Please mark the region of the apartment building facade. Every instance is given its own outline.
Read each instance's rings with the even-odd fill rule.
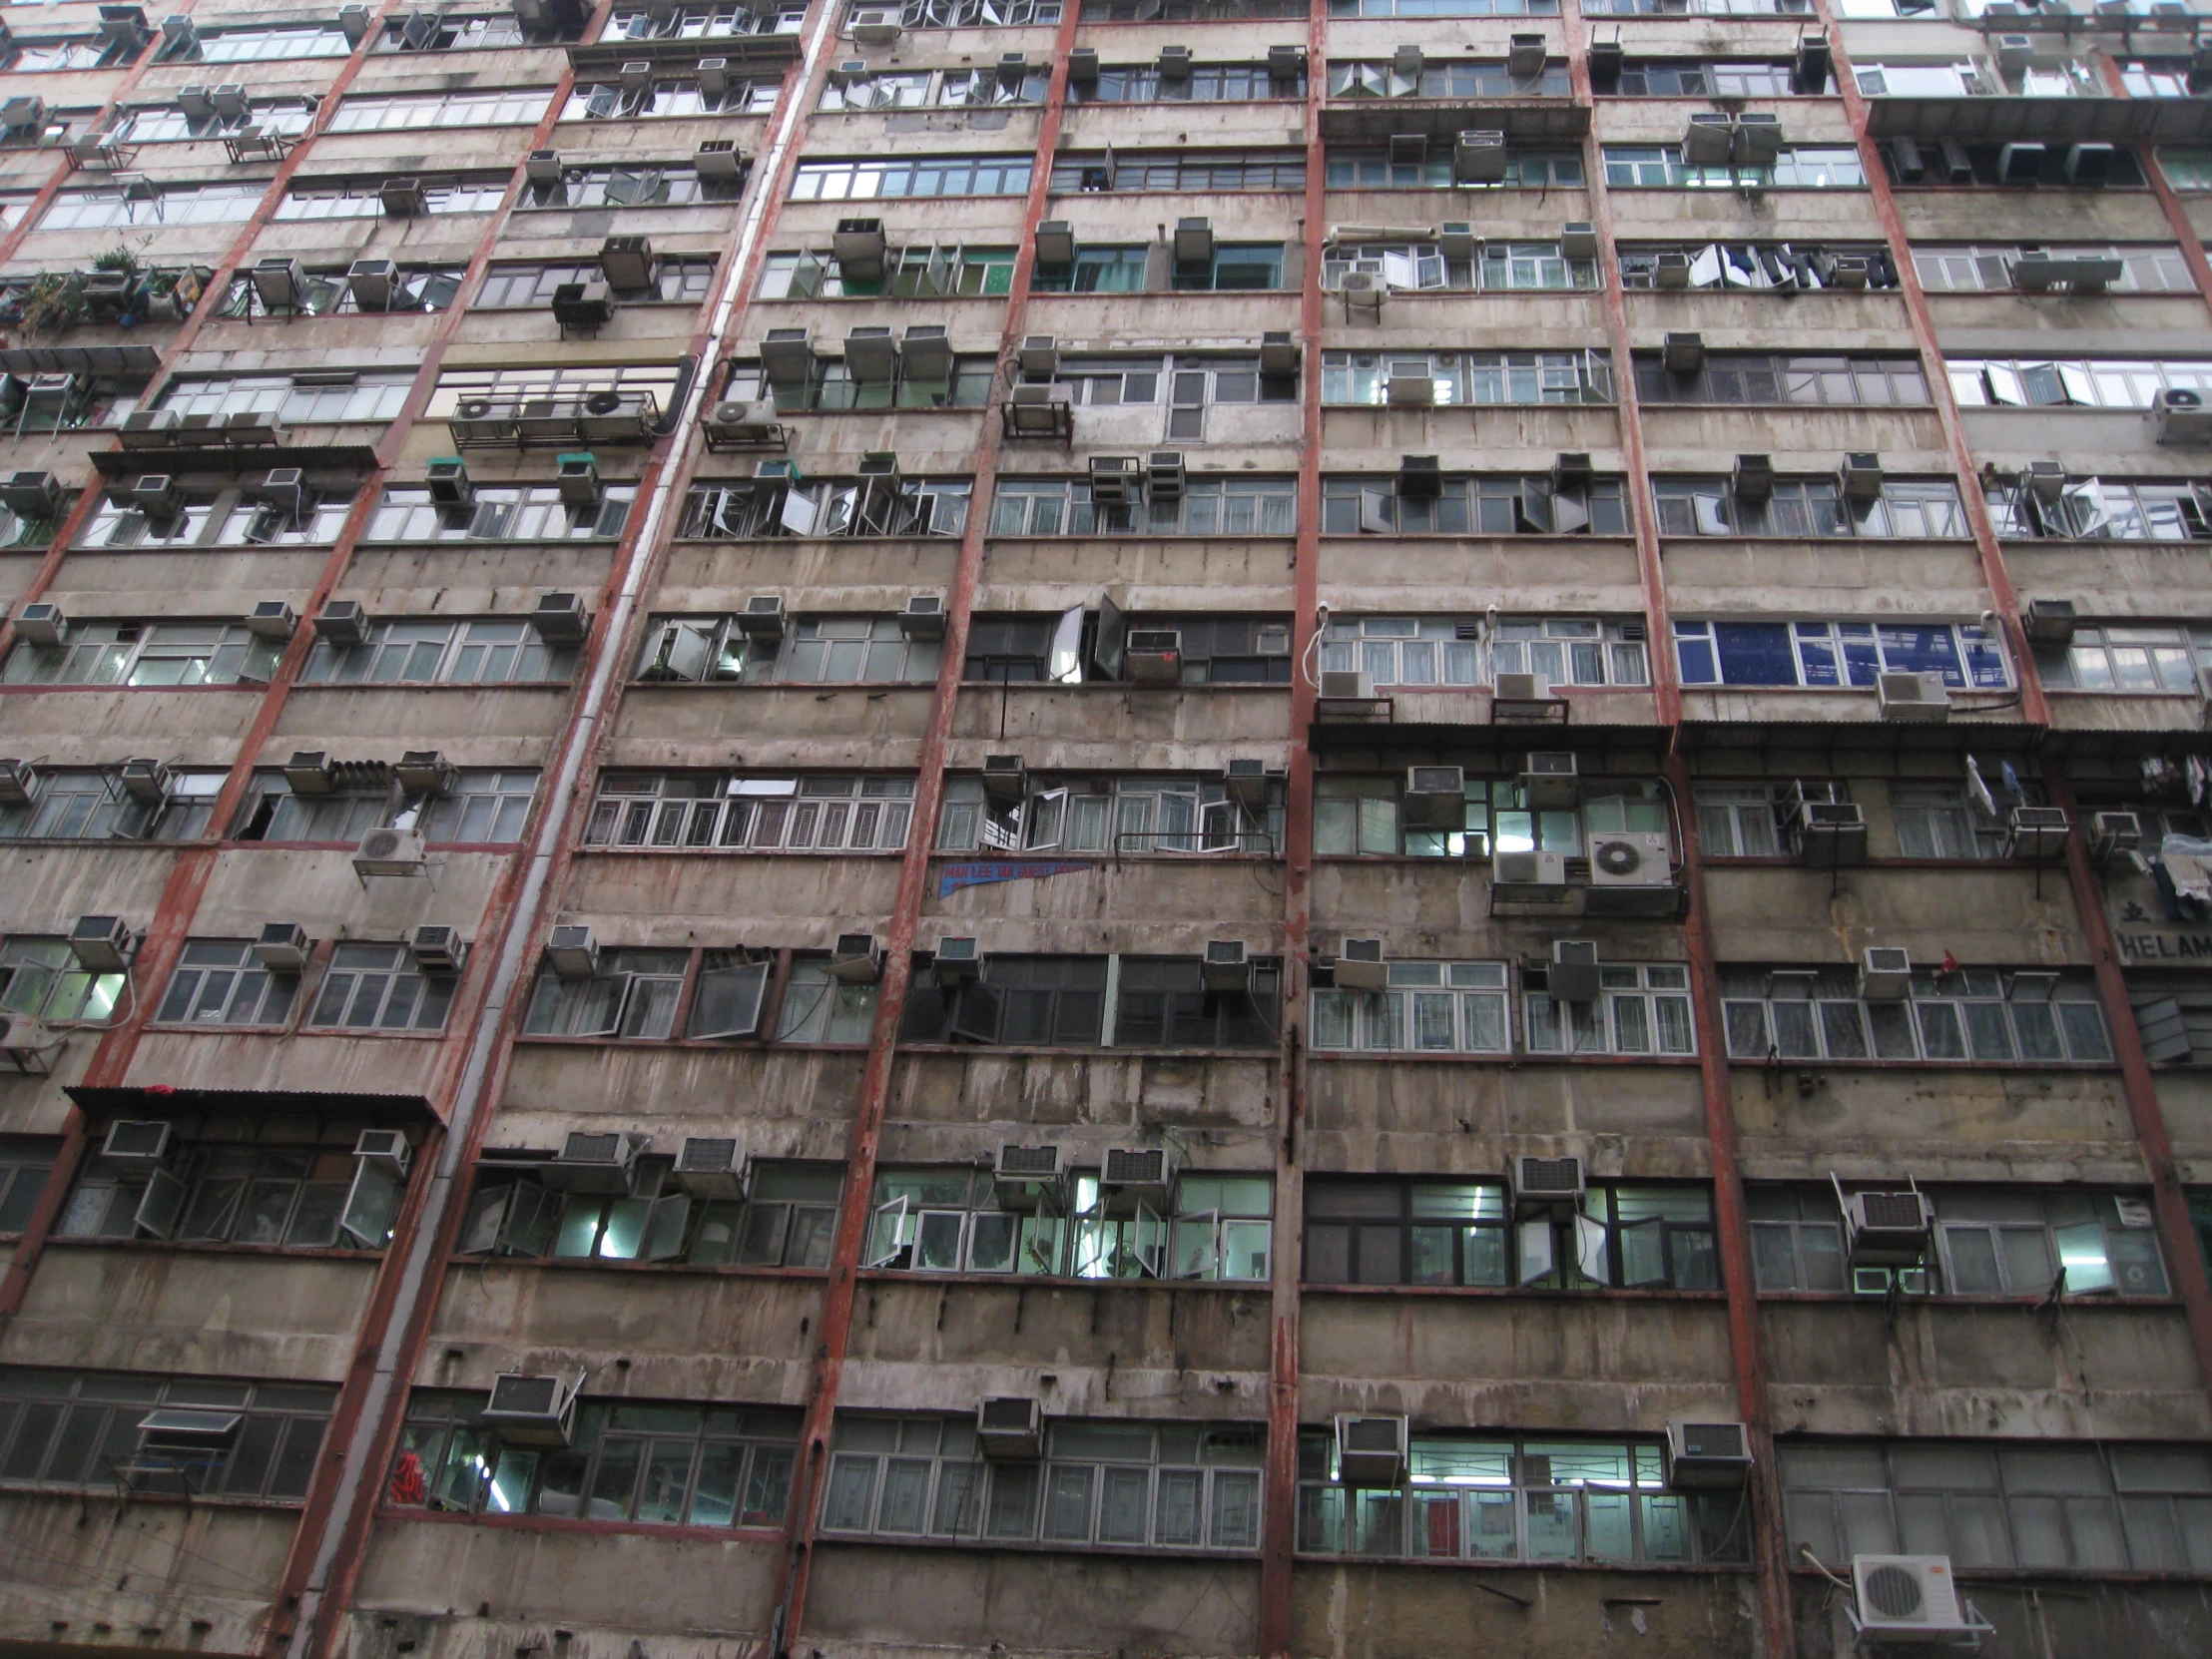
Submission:
[[[886,1659],[913,1654],[1832,1656],[1939,1639],[2052,1658],[2212,1649],[2212,34],[2188,6],[1901,0],[500,0],[310,7],[0,6],[0,1644],[303,1659]]]

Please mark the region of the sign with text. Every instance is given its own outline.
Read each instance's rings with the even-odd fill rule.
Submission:
[[[2212,921],[2197,923],[2173,921],[2160,914],[2156,904],[2118,897],[2110,904],[2110,918],[2115,944],[2123,967],[2212,967]]]

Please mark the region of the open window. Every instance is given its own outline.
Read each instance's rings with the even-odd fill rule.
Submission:
[[[982,1043],[999,1042],[1004,1014],[1004,997],[1001,989],[979,979],[966,982],[959,988],[949,1024],[949,1035],[952,1040]]]
[[[558,1213],[558,1197],[532,1181],[481,1187],[473,1197],[456,1252],[461,1255],[497,1255],[542,1256],[548,1254]]]
[[[364,1160],[356,1160],[356,1168],[338,1220],[342,1234],[367,1249],[381,1250],[390,1242],[403,1184],[392,1175]]]
[[[767,960],[703,969],[698,977],[690,1034],[695,1037],[731,1039],[758,1036],[771,965]]]
[[[134,1215],[134,1230],[140,1236],[167,1240],[175,1235],[184,1210],[189,1191],[186,1182],[166,1168],[155,1168],[150,1173],[146,1189]]]

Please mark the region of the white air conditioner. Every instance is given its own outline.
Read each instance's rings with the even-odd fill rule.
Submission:
[[[1231,991],[1247,989],[1251,982],[1252,966],[1246,944],[1242,940],[1214,939],[1206,942],[1201,960],[1201,980],[1205,989],[1211,991]]]
[[[588,980],[597,975],[598,949],[591,927],[580,924],[559,924],[550,929],[546,951],[547,962],[558,978],[577,981]]]
[[[133,951],[133,935],[126,918],[115,915],[83,915],[76,920],[68,937],[69,948],[79,965],[95,973],[123,972],[128,968]]]
[[[2070,823],[2065,812],[2056,808],[2014,807],[2009,816],[2006,849],[2009,856],[2032,859],[2049,859],[2063,856],[2070,830]]]
[[[683,1139],[671,1173],[675,1185],[685,1194],[702,1199],[736,1199],[744,1197],[744,1158],[741,1144],[736,1138],[688,1136]]]
[[[296,615],[288,602],[277,600],[258,601],[246,619],[246,626],[255,636],[276,639],[289,639],[296,629]]]
[[[993,1396],[979,1402],[976,1423],[976,1447],[989,1459],[1032,1461],[1042,1456],[1043,1428],[1041,1402],[1033,1397]]]
[[[1934,722],[1947,720],[1950,708],[1950,691],[1939,672],[1884,672],[1877,674],[1878,708],[1883,719],[1895,721]]]
[[[1578,756],[1572,752],[1531,752],[1527,757],[1518,780],[1526,806],[1540,809],[1561,809],[1574,807],[1580,799]]]
[[[1933,1207],[1926,1196],[1916,1189],[1901,1191],[1864,1191],[1845,1195],[1842,1201],[1847,1259],[1852,1267],[1912,1267],[1924,1262],[1931,1244],[1934,1222]]]
[[[1394,1488],[1403,1482],[1408,1459],[1409,1422],[1405,1415],[1336,1413],[1334,1420],[1340,1482],[1349,1486]]]
[[[849,16],[846,32],[852,39],[866,45],[889,45],[896,41],[901,31],[901,15],[897,8],[854,8]]]
[[[565,1448],[572,1441],[580,1381],[557,1377],[510,1373],[495,1377],[487,1403],[480,1413],[480,1420],[494,1429],[501,1439],[515,1444]]]
[[[1592,886],[1652,886],[1669,884],[1672,878],[1670,837],[1660,832],[1603,832],[1590,835],[1589,850]]]
[[[1136,505],[1139,500],[1143,466],[1136,456],[1096,456],[1091,459],[1088,470],[1091,495],[1094,505],[1123,507]]]
[[[166,1165],[174,1133],[173,1125],[165,1121],[119,1120],[110,1124],[99,1154],[118,1170],[129,1174],[148,1175]]]
[[[1492,880],[1496,887],[1565,887],[1567,878],[1565,854],[1552,850],[1501,850],[1494,853],[1492,861]]]
[[[1164,1149],[1130,1149],[1116,1148],[1105,1151],[1099,1180],[1110,1214],[1133,1215],[1139,1203],[1150,1206],[1155,1212],[1165,1213],[1171,1204],[1177,1168],[1174,1156]]]
[[[1338,989],[1373,991],[1386,989],[1388,981],[1383,939],[1377,937],[1348,937],[1342,940],[1334,965],[1334,982]]]
[[[356,1160],[378,1169],[398,1181],[405,1181],[411,1165],[412,1149],[403,1132],[394,1129],[363,1129],[358,1136],[352,1154]]]
[[[831,979],[844,984],[866,984],[880,981],[883,965],[883,951],[869,932],[846,932],[837,935],[830,954],[829,972]]]
[[[421,873],[425,869],[426,855],[423,836],[415,830],[386,827],[369,830],[360,839],[353,858],[353,867],[360,876],[403,876]]]
[[[1379,274],[1355,271],[1346,273],[1340,281],[1339,290],[1348,308],[1380,312],[1388,291],[1387,281]]]
[[[1666,1483],[1672,1488],[1736,1488],[1746,1485],[1754,1462],[1745,1424],[1740,1421],[1675,1419],[1667,1423]]]
[[[2133,850],[2142,844],[2141,821],[2135,813],[2122,811],[2106,811],[2093,814],[2090,821],[2089,849],[2093,855],[2103,857],[2113,852]]]
[[[426,974],[448,976],[459,973],[465,961],[467,947],[456,925],[424,922],[412,928],[407,939],[407,950],[417,969]]]
[[[1505,672],[1495,675],[1492,699],[1497,703],[1537,703],[1549,701],[1552,697],[1552,688],[1547,676],[1534,673]]]
[[[770,644],[782,641],[786,631],[787,619],[783,597],[780,593],[749,596],[744,608],[734,618],[739,631],[747,640]]]
[[[38,777],[36,768],[30,763],[18,758],[0,759],[0,805],[17,806],[28,805],[35,799]]]
[[[776,434],[775,408],[772,402],[760,401],[724,400],[714,404],[705,418],[709,436],[729,442],[765,442],[773,440]]]
[[[304,926],[294,921],[276,921],[264,924],[253,948],[257,959],[264,965],[275,970],[296,973],[305,967],[312,944]]]
[[[2207,407],[2200,392],[2185,388],[2164,388],[2159,391],[2152,410],[2156,442],[2163,445],[2196,445],[2212,442],[2212,407]]]
[[[1909,996],[1912,988],[1913,966],[1909,951],[1895,947],[1869,947],[1864,951],[1860,967],[1859,988],[1862,999],[1870,1001],[1903,1001]]]
[[[1862,1638],[1878,1644],[1970,1642],[1989,1629],[1961,1605],[1947,1555],[1903,1556],[1855,1555],[1852,1559],[1852,1619]]]
[[[994,1191],[998,1207],[1004,1211],[1029,1212],[1038,1210],[1048,1195],[1055,1197],[1065,1174],[1058,1145],[1030,1146],[1003,1144],[998,1147],[993,1166]]]
[[[170,786],[169,768],[165,762],[151,758],[133,758],[122,763],[117,774],[118,781],[125,794],[142,806],[159,806],[167,800]]]
[[[1553,1213],[1562,1208],[1573,1210],[1581,1205],[1586,1189],[1583,1161],[1578,1157],[1521,1156],[1514,1160],[1512,1194],[1516,1216]]]
[[[627,1196],[634,1190],[637,1160],[649,1144],[645,1136],[623,1132],[571,1131],[566,1135],[560,1154],[540,1168],[540,1179],[546,1187],[565,1192],[618,1196]]]
[[[940,986],[953,985],[976,979],[980,968],[979,942],[974,936],[946,936],[939,937],[932,961],[932,970],[935,983]]]
[[[1458,831],[1464,830],[1466,819],[1465,781],[1463,768],[1454,766],[1414,766],[1407,771],[1402,800],[1403,823],[1408,828]]]

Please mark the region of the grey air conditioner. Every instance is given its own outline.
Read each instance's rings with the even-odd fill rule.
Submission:
[[[2168,446],[2204,444],[2212,441],[2212,408],[2208,408],[2199,392],[2188,388],[2168,387],[2158,391],[2152,409],[2155,442]]]
[[[750,595],[745,606],[735,617],[738,630],[749,642],[757,641],[765,645],[780,642],[786,633],[787,617],[782,594]]]
[[[550,592],[541,594],[529,618],[533,632],[547,644],[568,645],[580,644],[588,635],[591,618],[579,595],[572,592]]]
[[[1947,720],[1950,710],[1951,693],[1940,672],[1912,672],[1882,671],[1877,674],[1876,683],[1879,713],[1883,719],[1894,721],[1933,722]]]
[[[572,1443],[579,1382],[559,1377],[510,1373],[494,1378],[488,1402],[480,1412],[480,1420],[508,1443],[543,1447],[564,1447]]]
[[[555,481],[561,501],[567,506],[596,509],[599,505],[604,493],[594,454],[584,451],[560,454],[556,459]]]
[[[576,981],[589,980],[596,976],[598,965],[598,949],[592,928],[582,924],[559,924],[550,929],[546,951],[547,962],[559,979]]]
[[[1552,942],[1546,980],[1547,992],[1555,1002],[1583,1004],[1596,1002],[1602,988],[1599,946],[1595,940],[1559,939]]]
[[[1024,763],[1018,754],[994,754],[985,756],[981,772],[981,780],[986,800],[1004,806],[1018,805],[1026,796],[1028,787]]]
[[[1897,1191],[1864,1191],[1841,1196],[1847,1261],[1853,1267],[1913,1267],[1924,1263],[1933,1239],[1934,1209],[1927,1197],[1916,1189]]]
[[[246,619],[246,625],[249,631],[258,637],[285,640],[291,637],[296,629],[296,616],[289,602],[278,600],[267,600],[256,603]]]
[[[127,919],[114,915],[83,915],[75,922],[68,937],[68,946],[79,965],[95,973],[123,972],[128,968],[133,952],[133,935]]]
[[[2021,806],[2012,809],[2007,824],[2006,850],[2009,856],[2038,860],[2056,859],[2064,855],[2071,827],[2067,814],[2059,808]]]
[[[1069,221],[1048,220],[1039,223],[1033,236],[1033,247],[1037,264],[1052,269],[1062,269],[1073,265],[1077,256],[1078,244]]]
[[[837,222],[831,240],[832,252],[842,275],[869,280],[880,275],[887,252],[887,240],[880,218],[849,218]]]
[[[63,642],[69,626],[67,618],[58,605],[44,601],[33,601],[23,606],[15,621],[16,632],[19,638],[38,645],[58,645]]]
[[[829,972],[831,979],[843,984],[870,984],[880,980],[883,964],[883,951],[870,932],[846,932],[837,934],[830,954]]]
[[[1333,968],[1335,986],[1339,989],[1377,991],[1387,989],[1388,977],[1383,940],[1379,937],[1347,937],[1342,940]]]
[[[335,787],[335,764],[327,752],[319,751],[291,752],[281,771],[287,787],[293,795],[308,798],[331,795]]]
[[[2108,857],[2112,852],[2135,850],[2142,842],[2142,823],[2135,813],[2122,811],[2106,811],[2092,814],[2087,844],[2092,855],[2101,858]]]
[[[947,936],[939,938],[933,957],[932,970],[934,981],[940,987],[956,985],[977,979],[981,967],[978,940],[972,936]]]
[[[1258,758],[1233,758],[1226,764],[1224,776],[1226,791],[1230,797],[1241,805],[1256,810],[1264,809],[1270,804],[1273,785],[1284,781],[1287,776],[1285,769],[1270,767],[1266,761]]]
[[[411,928],[406,943],[409,956],[419,970],[426,974],[448,977],[459,973],[465,961],[467,946],[456,926],[442,923],[423,923]]]
[[[975,1436],[978,1449],[987,1460],[1034,1461],[1042,1456],[1043,1424],[1041,1402],[1032,1396],[994,1396],[983,1399],[978,1405]]]
[[[694,152],[693,165],[699,180],[711,183],[733,183],[744,175],[745,157],[734,140],[703,140]]]
[[[1350,702],[1372,702],[1378,697],[1372,673],[1364,670],[1325,670],[1320,673],[1319,697],[1323,701]]]
[[[2036,645],[2063,646],[2071,644],[2076,626],[2076,611],[2072,602],[2064,599],[2035,599],[2030,601],[2022,616],[2023,630],[2028,641]]]
[[[540,1167],[540,1181],[556,1191],[613,1196],[629,1196],[635,1190],[638,1160],[649,1144],[644,1136],[625,1132],[572,1131],[566,1135],[560,1154]]]
[[[1216,939],[1205,942],[1200,964],[1202,986],[1209,991],[1239,991],[1250,987],[1253,967],[1245,942],[1238,940]]]
[[[1763,453],[1743,453],[1736,457],[1731,477],[1731,493],[1736,500],[1749,504],[1762,504],[1771,499],[1774,491],[1774,474],[1770,455]]]
[[[159,759],[137,758],[126,760],[118,770],[117,779],[124,793],[134,801],[144,806],[159,806],[167,800],[170,788],[170,773],[167,764]]]
[[[1563,1210],[1572,1211],[1580,1207],[1586,1190],[1583,1162],[1578,1156],[1550,1157],[1528,1155],[1515,1158],[1511,1185],[1515,1216],[1551,1215]]]
[[[609,236],[602,242],[598,258],[600,273],[607,284],[616,290],[633,291],[650,287],[654,279],[655,256],[649,239],[640,235]]]
[[[1163,1148],[1115,1148],[1106,1150],[1101,1165],[1100,1184],[1110,1214],[1135,1214],[1140,1203],[1166,1214],[1171,1204],[1177,1170],[1175,1157]]]
[[[1455,766],[1414,766],[1406,774],[1402,800],[1403,822],[1409,828],[1462,831],[1466,822],[1465,778],[1463,769]]]
[[[1031,1213],[1043,1208],[1048,1198],[1056,1199],[1066,1172],[1058,1145],[1031,1146],[1004,1143],[997,1148],[993,1164],[994,1197],[999,1210],[1017,1213]]]
[[[38,775],[35,766],[19,758],[0,759],[0,805],[17,806],[28,805],[35,799]]]
[[[1670,331],[1664,336],[1661,355],[1664,368],[1672,374],[1694,374],[1703,367],[1705,360],[1705,346],[1702,334],[1695,331]]]
[[[1456,134],[1452,157],[1452,179],[1457,184],[1495,184],[1504,182],[1508,171],[1508,153],[1505,133],[1497,130],[1468,130]]]
[[[296,973],[306,966],[312,943],[303,925],[289,920],[265,923],[253,947],[256,958],[265,966],[277,971]]]
[[[405,1181],[411,1165],[412,1149],[403,1132],[396,1130],[371,1128],[360,1131],[351,1155],[355,1160],[378,1169],[395,1180]]]
[[[1183,265],[1203,264],[1214,259],[1215,239],[1210,219],[1199,217],[1185,217],[1178,219],[1173,237],[1173,253],[1176,263]]]
[[[947,621],[944,595],[938,592],[912,594],[898,617],[899,632],[907,640],[923,642],[941,641],[945,636]]]
[[[420,180],[412,177],[389,179],[380,186],[379,199],[384,216],[398,218],[419,217],[427,212],[426,196]]]
[[[404,791],[411,795],[442,795],[451,788],[456,769],[437,751],[408,751],[392,766],[392,776]]]
[[[1260,366],[1262,374],[1279,375],[1296,373],[1301,365],[1301,349],[1289,330],[1270,330],[1263,333],[1260,357]]]
[[[1136,685],[1177,685],[1181,683],[1183,663],[1182,633],[1174,629],[1131,629],[1125,637],[1123,665],[1126,678]]]
[[[730,1200],[745,1196],[744,1159],[741,1143],[736,1138],[687,1136],[682,1141],[670,1176],[678,1190],[694,1198]]]
[[[30,520],[51,519],[61,511],[62,491],[59,480],[51,471],[19,470],[7,474],[0,481],[0,504],[20,519]]]
[[[1667,1423],[1666,1483],[1675,1489],[1740,1488],[1747,1483],[1754,1463],[1747,1430],[1742,1421],[1675,1419]]]
[[[1581,797],[1577,755],[1572,752],[1532,752],[1527,755],[1518,782],[1525,804],[1536,809],[1563,809],[1575,806]]]
[[[441,506],[457,507],[471,504],[473,500],[473,486],[464,461],[459,455],[432,458],[425,465],[425,483],[432,501]]]
[[[1403,1483],[1408,1459],[1408,1419],[1402,1415],[1336,1413],[1334,1423],[1339,1479],[1345,1486],[1394,1488]]]
[[[1872,501],[1880,498],[1883,490],[1884,474],[1879,454],[1874,452],[1849,452],[1844,456],[1839,473],[1839,483],[1845,498],[1856,501]]]
[[[1864,863],[1868,853],[1868,828],[1864,810],[1859,804],[1800,799],[1792,805],[1788,828],[1791,844],[1802,862],[1815,867],[1831,868]]]

